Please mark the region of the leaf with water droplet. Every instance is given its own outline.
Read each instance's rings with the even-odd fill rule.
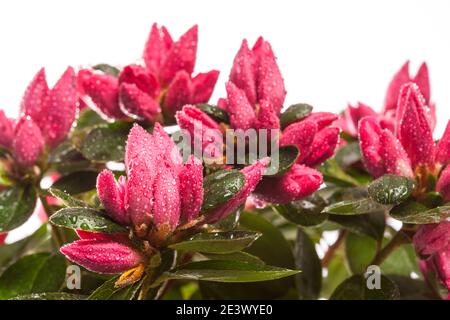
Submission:
[[[230,253],[240,251],[251,245],[261,234],[257,232],[249,231],[226,231],[228,232],[223,232],[201,233],[196,235],[185,241],[173,244],[168,247],[177,250],[208,253]]]
[[[280,116],[280,122],[282,129],[293,123],[306,117],[312,112],[313,108],[311,105],[303,103],[298,103],[300,104],[295,104],[288,107]]]
[[[425,224],[438,223],[450,219],[450,203],[430,209],[418,202],[414,201],[407,201],[395,207],[390,211],[390,215],[394,218],[401,221],[405,223],[414,224]]]
[[[393,204],[399,204],[409,198],[416,186],[415,180],[405,177],[395,175],[387,174],[375,180],[369,184],[368,189],[368,193],[371,198],[377,202],[384,205]]]
[[[5,232],[16,228],[26,222],[33,212],[35,207],[37,198],[35,189],[30,185],[22,186],[24,185],[16,185],[0,192],[0,232]]]
[[[300,200],[294,201],[288,204],[278,205],[275,206],[276,211],[289,221],[296,224],[304,226],[314,226],[320,224],[326,220],[328,216],[327,212],[322,212],[326,205],[325,200],[318,195],[314,194],[310,196]]]
[[[96,188],[96,181],[98,172],[94,171],[78,171],[63,176],[59,178],[56,182],[52,184],[52,188],[62,190],[67,193],[74,195],[93,190]]]
[[[117,224],[104,216],[102,211],[96,210],[91,208],[79,207],[72,207],[70,208],[64,208],[58,211],[50,217],[49,221],[54,225],[71,229],[107,233],[123,233],[128,231],[125,228]]]
[[[270,166],[265,170],[264,175],[273,176],[283,176],[296,162],[299,156],[300,152],[297,146],[293,145],[286,145],[278,149],[278,159],[272,155],[271,160]]]
[[[215,120],[219,122],[223,122],[224,123],[229,124],[229,116],[227,112],[219,107],[208,104],[198,104],[197,107],[199,109]]]
[[[225,203],[232,198],[242,189],[245,184],[245,178],[243,174],[237,170],[221,170],[213,173],[205,177],[203,185],[204,189],[204,198],[203,202],[202,211],[205,212],[217,207]]]
[[[54,196],[59,199],[68,207],[88,207],[90,206],[86,203],[78,199],[74,198],[67,193],[58,189],[54,188],[50,188],[48,191]]]
[[[337,203],[332,204],[324,208],[322,212],[338,215],[356,215],[365,214],[378,211],[383,210],[385,207],[376,202],[369,198],[362,198],[364,199],[342,201]]]

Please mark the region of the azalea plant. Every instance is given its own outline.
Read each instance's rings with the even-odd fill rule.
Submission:
[[[286,93],[283,77],[270,43],[260,36],[252,48],[245,39],[235,57],[225,88],[226,96],[209,103],[219,75],[217,70],[194,74],[198,35],[197,26],[192,27],[175,42],[166,28],[153,24],[141,59],[123,67],[101,64],[67,69],[52,89],[47,84],[44,68],[38,72],[25,91],[17,120],[9,118],[0,109],[0,299],[88,299],[92,300],[215,299],[448,299],[450,287],[450,172],[450,125],[438,141],[433,138],[436,106],[431,99],[427,64],[422,64],[415,76],[410,75],[408,62],[396,73],[388,87],[384,106],[378,111],[361,102],[348,106],[340,115],[316,110],[306,102],[285,106]],[[34,233],[14,242],[7,239],[32,217],[41,224]]]

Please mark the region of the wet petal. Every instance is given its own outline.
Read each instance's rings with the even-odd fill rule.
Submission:
[[[203,103],[208,102],[214,90],[214,88],[219,76],[219,71],[213,70],[206,73],[200,73],[192,79],[192,95],[190,103],[192,104]]]
[[[252,106],[249,102],[243,90],[239,89],[236,85],[231,82],[226,83],[226,88],[228,99],[228,105],[227,110],[230,116],[230,123],[233,129],[241,129],[246,130],[252,128],[255,120],[255,112]]]
[[[117,233],[109,234],[111,233],[92,232],[81,230],[76,230],[76,232],[80,239],[85,240],[98,240],[103,241],[118,242],[127,245],[131,246],[131,242],[129,238],[127,233]]]
[[[250,104],[255,106],[257,102],[256,83],[256,78],[253,54],[248,47],[247,40],[244,39],[238,52],[234,59],[232,68],[229,77],[230,81],[234,83],[237,87],[244,91]]]
[[[135,84],[127,83],[123,83],[120,87],[119,97],[122,111],[126,114],[133,118],[137,118],[143,120],[154,122],[158,120],[161,116],[161,109],[158,103],[149,95],[140,90]]]
[[[0,110],[0,144],[1,145],[7,148],[11,147],[14,137],[14,133],[13,122],[9,119],[6,116],[3,110]]]
[[[415,77],[412,81],[416,83],[418,85],[421,92],[422,93],[427,104],[429,104],[430,100],[430,90],[429,73],[428,68],[426,63],[422,63]]]
[[[163,26],[159,28],[156,23],[154,23],[145,46],[143,57],[147,67],[154,72],[158,72],[163,61],[173,44],[173,41],[167,29]]]
[[[318,127],[318,131],[330,125],[340,117],[336,114],[328,112],[313,112],[304,120],[307,120],[312,121],[316,123]]]
[[[445,201],[450,201],[450,166],[447,166],[441,173],[436,185],[436,191],[440,192],[442,195]]]
[[[13,149],[15,158],[20,165],[27,166],[32,166],[42,153],[44,149],[45,142],[43,137],[39,128],[29,116],[28,116],[21,119],[18,124],[16,128],[16,135],[13,142]]]
[[[438,276],[443,285],[448,289],[446,290],[450,290],[450,246],[449,246],[444,249],[436,253],[436,254],[433,258],[434,263],[437,271]]]
[[[198,27],[195,25],[179,38],[180,39],[172,45],[162,65],[160,72],[160,79],[165,86],[171,82],[179,71],[184,70],[189,75],[193,72],[195,64],[198,38]]]
[[[376,119],[372,117],[364,117],[359,123],[359,130],[358,128],[360,146],[364,164],[369,173],[375,177],[379,177],[385,173],[385,169],[381,152],[381,148],[380,137],[382,131]]]
[[[111,274],[120,273],[137,266],[140,263],[144,261],[144,257],[137,251],[129,246],[117,242],[94,240],[79,240],[61,247],[60,251],[71,261],[84,267],[93,272]]]
[[[302,163],[307,157],[310,151],[315,136],[317,132],[317,123],[307,120],[294,123],[288,126],[282,133],[280,141],[280,146],[292,145],[296,145],[300,152],[297,162]]]
[[[445,131],[442,137],[439,141],[436,147],[435,160],[435,162],[445,165],[450,161],[450,120],[447,124]]]
[[[203,187],[203,169],[202,162],[194,156],[191,155],[185,165],[179,177],[180,183],[181,212],[181,219],[184,224],[194,219],[196,219],[200,211],[203,201],[203,196],[204,192]]]
[[[114,220],[122,225],[126,225],[130,224],[130,219],[125,209],[125,195],[124,190],[120,188],[116,181],[112,172],[105,169],[98,175],[97,180],[97,193],[100,200],[109,216]]]
[[[320,130],[315,136],[309,152],[305,159],[303,161],[304,164],[309,166],[314,167],[321,164],[333,155],[338,145],[340,129],[337,127],[330,127]]]
[[[189,103],[192,99],[192,86],[190,77],[188,73],[183,70],[178,72],[173,80],[168,87],[166,95],[164,101],[164,106],[167,110],[170,115],[174,115],[176,111],[181,110],[182,106]]]
[[[409,177],[414,177],[413,171],[411,167],[411,163],[406,152],[397,138],[393,135],[391,131],[384,129],[381,134],[380,138],[381,148],[381,153],[386,173],[389,173]]]
[[[257,129],[280,129],[280,121],[277,113],[270,102],[266,100],[261,100],[260,102],[259,111],[258,111],[254,126]]]
[[[414,236],[413,241],[417,252],[422,255],[430,255],[435,253],[444,249],[450,245],[450,222],[446,221],[438,224],[433,224],[421,225],[418,230]]]
[[[160,93],[160,87],[159,82],[156,75],[152,73],[147,69],[141,66],[137,65],[129,65],[124,67],[119,77],[119,83],[129,83],[134,84],[142,91],[149,95],[153,98],[158,98]]]
[[[409,68],[409,61],[406,61],[399,71],[395,74],[388,87],[385,98],[384,105],[383,113],[389,110],[396,109],[400,90],[402,86],[406,83],[410,81]]]
[[[36,121],[40,123],[42,114],[43,104],[44,99],[48,93],[49,89],[46,80],[45,69],[43,68],[38,71],[27,88],[23,97],[21,104],[21,115],[28,115]]]
[[[255,191],[256,196],[261,200],[274,203],[289,203],[289,202],[301,199],[311,194],[317,190],[323,182],[323,178],[320,172],[306,166],[294,164],[288,172],[281,177],[265,177],[257,187]]]

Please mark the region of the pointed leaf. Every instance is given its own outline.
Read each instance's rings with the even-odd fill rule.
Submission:
[[[204,186],[204,197],[202,209],[203,212],[208,211],[214,208],[218,207],[234,197],[243,187],[245,184],[245,178],[243,174],[237,170],[221,170],[206,176],[204,179],[203,188]]]
[[[340,215],[356,215],[365,214],[376,211],[383,210],[383,206],[369,198],[362,198],[364,199],[342,201],[337,203],[332,204],[324,208],[323,212],[331,214]]]
[[[381,275],[381,289],[375,289],[377,288],[371,290],[367,288],[366,280],[364,276],[360,275],[354,275],[346,280],[337,287],[330,298],[330,299],[335,300],[397,300],[400,296],[399,289],[395,283],[385,276]]]
[[[219,107],[208,104],[198,104],[197,107],[199,109],[205,113],[213,119],[219,122],[223,122],[224,123],[229,124],[229,116],[227,112]]]
[[[369,196],[378,203],[386,205],[391,204],[398,204],[406,200],[411,195],[415,188],[415,181],[406,177],[394,175],[387,174],[375,180],[369,184],[368,189]]]
[[[312,112],[313,108],[312,106],[307,104],[301,103],[297,104],[294,104],[289,107],[281,114],[280,118],[280,122],[281,126],[283,129],[289,125],[290,124],[302,119],[306,117]]]
[[[58,189],[54,188],[50,188],[48,191],[54,196],[59,199],[63,202],[65,206],[70,207],[89,207],[89,205],[82,201],[78,199],[74,198],[67,193]]]
[[[26,186],[16,185],[9,189],[6,189],[0,192],[0,232],[5,232],[16,228],[26,222],[33,212],[37,200],[35,189],[31,186]]]

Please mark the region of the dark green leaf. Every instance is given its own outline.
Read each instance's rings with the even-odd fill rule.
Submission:
[[[234,197],[235,194],[241,190],[245,183],[245,179],[244,175],[237,170],[220,170],[205,177],[203,185],[204,187],[204,199],[203,204],[202,211],[205,212],[217,207]]]
[[[226,232],[200,233],[185,241],[173,244],[168,247],[177,250],[210,253],[230,253],[243,250],[254,242],[261,234],[256,232],[248,231],[230,231]]]
[[[78,172],[74,172],[67,175],[63,176],[56,181],[52,186],[53,189],[58,189],[63,191],[69,194],[78,194],[92,190],[96,188],[96,180],[99,172],[93,171],[80,171]]]
[[[345,172],[338,164],[334,158],[330,158],[325,163],[318,167],[319,171],[323,174],[325,181],[338,185],[346,187],[351,186],[358,186],[362,184],[359,181],[350,175]]]
[[[64,258],[52,256],[50,253],[36,253],[22,258],[13,264],[4,271],[0,278],[0,299],[8,299],[20,295],[35,293],[39,293],[43,291],[56,291],[60,289],[65,278],[65,267]]]
[[[62,227],[78,230],[82,230],[94,232],[111,233],[127,232],[125,228],[119,225],[102,215],[102,212],[91,208],[79,207],[72,207],[70,208],[63,208],[51,216],[49,220],[52,224]]]
[[[379,241],[383,238],[385,227],[385,216],[384,212],[375,212],[363,215],[350,216],[330,215],[329,220],[338,224],[348,230],[362,235],[366,235],[375,239]]]
[[[33,212],[36,202],[36,194],[35,189],[31,186],[24,186],[16,185],[11,188],[0,191],[0,232],[5,232],[16,228],[26,222]]]
[[[432,299],[436,299],[436,296],[430,290],[430,289],[424,280],[416,279],[411,279],[410,276],[393,275],[389,274],[388,276],[392,281],[396,283],[399,289],[400,293],[400,300],[417,300]]]
[[[136,295],[138,291],[142,284],[142,280],[135,283],[131,285],[121,288],[116,288],[115,283],[118,279],[118,277],[114,277],[111,279],[106,281],[91,294],[87,299],[90,300],[132,300]]]
[[[245,252],[240,251],[227,254],[204,253],[201,254],[206,257],[210,260],[223,260],[240,261],[249,263],[254,264],[261,264],[261,265],[265,264],[261,259],[255,256]]]
[[[398,209],[390,213],[393,217],[405,223],[414,224],[429,224],[442,222],[447,220],[450,216],[450,205],[446,205],[442,206],[432,209],[425,210],[426,207],[420,205],[416,203],[410,203],[407,208],[402,207],[402,211]],[[410,211],[406,210],[410,208]],[[423,209],[425,211],[419,211]]]
[[[297,290],[301,299],[317,299],[320,293],[322,278],[322,272],[321,261],[316,252],[314,244],[305,232],[300,228],[298,228],[295,256],[296,260],[296,268],[303,271],[296,275]]]
[[[354,275],[346,280],[338,286],[332,295],[330,299],[335,300],[394,300],[399,298],[400,296],[399,290],[396,284],[386,277],[381,274],[381,284],[380,289],[368,289],[366,279],[363,275]]]
[[[118,77],[120,70],[117,68],[111,65],[103,63],[99,64],[98,64],[92,67],[92,69],[101,71],[107,74],[111,75],[115,77]]]
[[[278,158],[272,157],[270,165],[266,170],[264,174],[267,178],[283,176],[296,162],[300,152],[297,146],[293,145],[285,145],[287,146],[280,147],[279,150]]]
[[[365,214],[377,211],[383,210],[383,206],[369,198],[363,198],[365,199],[343,201],[336,203],[330,205],[324,208],[323,212],[331,214],[340,215],[358,215]]]
[[[86,296],[61,292],[50,292],[48,293],[35,293],[26,295],[22,295],[15,297],[9,300],[82,300],[86,299]]]
[[[208,281],[237,283],[242,282],[254,282],[278,279],[290,276],[300,272],[298,271],[264,265],[251,264],[239,261],[213,260],[205,260],[207,261],[194,262],[181,266],[169,272],[165,272],[156,282],[162,282],[171,279],[198,280]]]
[[[90,207],[86,203],[82,201],[72,197],[68,194],[65,192],[58,189],[50,188],[48,191],[54,196],[59,199],[63,202],[65,206],[72,207]]]
[[[229,123],[229,116],[227,112],[219,107],[208,104],[198,104],[197,107],[199,109],[218,122]]]
[[[124,124],[123,126],[117,124],[116,126],[98,127],[91,130],[81,144],[81,152],[87,159],[100,162],[117,161],[121,161],[124,159],[125,145],[129,130],[129,126]]]
[[[374,257],[376,253],[377,247],[377,242],[372,238],[366,236],[360,235],[353,233],[349,233],[346,239],[345,248],[346,255],[349,266],[352,273],[357,274],[364,273],[366,268],[370,263]]]
[[[415,188],[415,181],[409,178],[395,175],[387,174],[375,180],[369,184],[368,189],[369,196],[378,203],[386,205],[391,204],[397,204],[401,203],[410,197]]]
[[[91,109],[87,108],[80,112],[78,117],[76,126],[76,130],[78,130],[95,126],[101,124],[105,123],[105,120],[97,113]]]
[[[295,104],[290,106],[281,114],[280,118],[280,122],[282,129],[283,129],[288,126],[288,125],[306,117],[312,112],[313,108],[312,106],[304,103],[298,103],[300,104]]]
[[[360,149],[359,144],[358,142],[352,142],[344,145],[338,148],[336,152],[335,157],[337,164],[341,167],[347,168],[361,160],[361,153]]]
[[[288,204],[279,205],[275,206],[276,211],[289,221],[293,223],[298,224],[304,226],[314,226],[320,224],[328,218],[328,214],[322,211],[326,205],[325,200],[318,195],[314,194],[301,200],[295,201]]]

